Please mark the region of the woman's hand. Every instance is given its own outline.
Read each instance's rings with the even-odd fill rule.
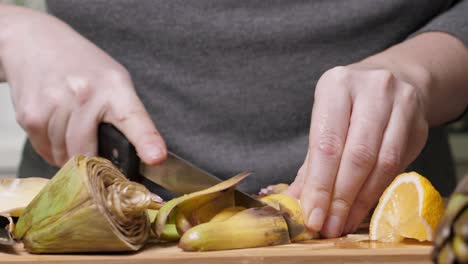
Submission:
[[[468,53],[466,47],[455,38],[443,33],[425,33],[356,64],[330,69],[320,79],[316,87],[310,131],[308,152],[295,180],[286,192],[300,198],[304,209],[304,221],[311,230],[319,231],[326,237],[334,237],[354,231],[375,204],[384,190],[396,176],[416,158],[424,146],[428,135],[429,125],[436,125],[452,120],[462,113],[468,104],[468,75],[462,71],[468,67]]]
[[[417,88],[402,80],[386,69],[363,64],[357,64],[344,67],[336,67],[326,72],[317,83],[310,132],[308,154],[291,188],[296,187],[305,211],[308,213],[306,218],[308,227],[314,230],[321,230],[325,237],[334,237],[354,230],[377,200],[385,188],[402,169],[415,159],[424,146],[428,131],[428,123],[424,115],[425,106]]]
[[[147,163],[153,164],[162,161],[166,154],[165,144],[136,93],[129,74],[124,67],[64,23],[48,15],[17,7],[0,4],[0,13],[2,29],[0,33],[0,61],[3,66],[4,74],[11,88],[11,92],[18,122],[27,133],[36,151],[51,164],[60,166],[76,153],[91,155],[96,154],[97,142],[97,125],[102,121],[114,124],[135,146],[140,157]]]

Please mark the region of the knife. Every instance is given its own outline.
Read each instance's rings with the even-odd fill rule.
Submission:
[[[156,193],[164,199],[172,198],[172,197],[206,189],[223,181],[215,176],[197,167],[175,154],[169,151],[166,160],[161,164],[152,166],[144,164],[137,155],[134,147],[119,130],[112,125],[107,123],[101,123],[98,128],[98,155],[109,160],[128,178],[132,181],[141,182],[149,181],[157,185],[155,189],[162,190]],[[246,207],[257,207],[264,206],[264,203],[245,193],[236,189],[235,192],[235,200],[236,204]],[[169,190],[172,194],[168,194],[164,190]]]

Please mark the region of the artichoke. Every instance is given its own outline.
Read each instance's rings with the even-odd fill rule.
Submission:
[[[130,181],[109,161],[101,158],[78,155],[67,162],[24,210],[17,223],[13,233],[15,239],[22,241],[26,250],[33,253],[97,252],[112,251],[134,251],[140,249],[148,239],[150,231],[150,222],[146,210],[152,207],[154,197],[143,185]]]
[[[434,244],[434,248],[432,254],[432,258],[435,263],[468,263],[468,174],[458,185],[455,191],[451,196],[449,200],[445,214],[437,229]]]

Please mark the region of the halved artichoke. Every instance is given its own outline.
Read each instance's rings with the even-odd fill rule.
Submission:
[[[134,251],[140,249],[147,241],[150,231],[150,223],[146,209],[151,207],[154,197],[143,185],[130,181],[109,161],[101,158],[78,155],[67,162],[25,209],[18,221],[13,233],[15,239],[22,241],[27,251],[34,253],[93,252],[118,251]]]

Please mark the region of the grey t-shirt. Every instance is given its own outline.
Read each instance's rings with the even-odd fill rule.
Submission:
[[[468,43],[468,1],[418,0],[308,0],[256,0],[242,1],[238,0],[94,1],[49,1],[49,11],[107,52],[129,70],[139,95],[166,141],[169,149],[221,178],[227,178],[241,171],[254,170],[255,174],[241,185],[242,189],[251,193],[266,185],[281,182],[291,183],[306,154],[314,88],[320,76],[327,70],[335,66],[353,63],[402,41],[416,33],[426,31],[445,31]],[[447,195],[454,188],[454,173],[446,134],[443,128],[433,128],[424,151],[411,167],[431,179],[443,194]],[[52,176],[55,169],[47,165],[27,143],[19,172],[20,176]]]

